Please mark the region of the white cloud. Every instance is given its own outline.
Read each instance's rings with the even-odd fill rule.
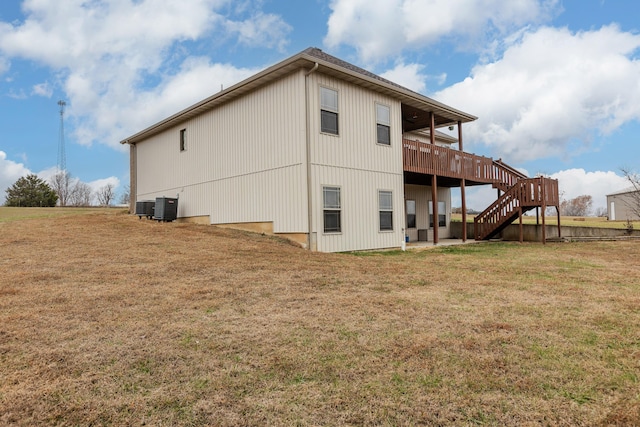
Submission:
[[[107,185],[113,185],[114,191],[118,189],[120,185],[120,180],[116,177],[112,176],[110,177],[96,180],[88,182],[87,183],[91,189],[94,193],[101,189]]]
[[[391,56],[398,56],[405,48],[417,49],[434,44],[444,37],[460,39],[460,46],[465,44],[472,48],[484,48],[489,40],[500,34],[506,34],[526,24],[545,22],[559,9],[557,0],[511,0],[507,2],[500,0],[332,0],[330,6],[332,13],[328,22],[328,31],[324,41],[327,46],[350,45],[354,47],[365,62],[373,62]]]
[[[0,56],[0,75],[4,74],[6,72],[10,69],[10,64],[9,60]],[[10,79],[8,78],[4,80],[6,81],[10,81]]]
[[[493,149],[495,155],[502,157],[509,162],[518,162],[553,156],[568,157],[587,148],[594,134],[607,134],[627,122],[640,119],[640,86],[638,78],[640,74],[640,62],[635,55],[640,47],[640,35],[623,32],[614,24],[597,30],[573,33],[566,29],[544,28],[531,32],[524,32],[509,45],[500,59],[494,62],[476,66],[469,78],[433,95],[437,99],[478,116],[480,120],[465,126],[467,140],[480,141]]]
[[[582,195],[591,195],[593,200],[593,210],[600,208],[606,208],[606,195],[630,186],[629,182],[623,177],[612,171],[598,171],[588,172],[580,168],[559,171],[548,176],[558,180],[561,200],[569,200]],[[467,187],[466,196],[466,203],[468,208],[482,211],[497,199],[497,191],[489,185],[478,187]],[[459,189],[452,189],[452,206],[460,206],[460,196]]]
[[[394,53],[398,53],[406,42],[402,33],[403,23],[402,0],[333,0],[330,4],[332,13],[328,21],[328,31],[324,41],[327,46],[334,47],[343,44],[353,45],[363,60],[367,62],[376,60]]]
[[[569,200],[582,195],[591,195],[593,199],[593,208],[606,207],[606,195],[628,187],[631,185],[625,178],[611,171],[601,171],[587,172],[583,169],[569,169],[552,174],[550,177],[559,181],[559,188],[562,200]]]
[[[0,205],[4,204],[6,196],[6,189],[10,187],[16,180],[31,173],[31,171],[22,163],[18,163],[8,159],[6,153],[0,150]]]
[[[241,9],[233,8],[230,0],[141,0],[133,2],[126,0],[101,0],[97,1],[61,0],[54,2],[26,0],[22,8],[27,18],[22,22],[12,23],[0,22],[0,58],[25,58],[53,69],[61,79],[68,103],[67,116],[78,142],[88,144],[97,141],[119,148],[119,140],[168,115],[218,91],[221,84],[227,86],[240,80],[249,71],[197,58],[189,58],[182,44],[205,39],[226,39],[234,35],[240,44],[283,48],[286,44],[290,27],[278,16],[256,12],[257,7]],[[32,90],[47,93],[44,86]]]
[[[48,98],[52,98],[51,97],[53,93],[53,89],[51,85],[47,82],[37,84],[33,86],[32,93],[36,95],[41,96]]]
[[[287,35],[293,28],[283,21],[278,15],[270,14],[258,13],[248,20],[240,21],[230,21],[225,25],[230,33],[237,33],[239,42],[251,46],[260,46],[270,48],[276,48],[282,52],[288,43]]]
[[[420,93],[425,93],[427,90],[427,81],[435,81],[436,85],[440,86],[445,83],[447,76],[446,72],[438,75],[430,75],[423,72],[425,65],[413,63],[407,64],[401,61],[397,63],[393,68],[382,73],[380,73],[380,76],[414,91]]]
[[[393,82],[420,93],[425,93],[427,76],[422,73],[424,66],[417,64],[409,64],[399,63],[392,69],[381,74],[381,77],[385,78]]]

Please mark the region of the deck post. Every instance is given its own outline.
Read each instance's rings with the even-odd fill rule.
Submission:
[[[556,205],[557,219],[558,234],[558,238],[561,239],[561,232],[560,215],[560,211],[559,206]]]
[[[540,178],[542,205],[541,209],[542,213],[542,243],[546,245],[546,224],[545,220],[546,208],[546,199],[545,182],[545,178],[541,176]]]
[[[467,236],[467,232],[466,191],[465,186],[466,184],[464,176],[464,164],[461,164],[461,170],[462,174],[461,187],[462,223],[462,241],[466,243]],[[462,122],[458,120],[458,134],[459,150],[463,153],[463,143],[462,126]]]
[[[432,176],[432,200],[433,222],[433,244],[437,246],[438,240],[438,230],[439,226],[438,221],[438,209],[437,186],[437,179],[436,172],[434,169],[434,173]],[[430,112],[430,143],[435,147],[435,116],[434,112]]]
[[[520,231],[519,242],[522,243],[523,243],[523,215],[522,206],[520,206],[519,209],[519,233]]]

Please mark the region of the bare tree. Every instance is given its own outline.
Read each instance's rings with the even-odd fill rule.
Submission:
[[[595,216],[598,217],[606,217],[608,212],[607,213],[607,209],[608,208],[600,206],[602,207],[598,207],[595,211]]]
[[[120,203],[123,204],[128,205],[130,202],[130,186],[128,185],[126,185],[123,190],[123,192],[120,198]]]
[[[629,182],[634,189],[628,194],[628,198],[626,202],[626,205],[635,216],[640,217],[640,175],[628,168],[620,168],[624,176]]]
[[[65,170],[56,173],[51,179],[51,187],[58,196],[58,202],[60,206],[67,206],[68,204],[71,191],[71,175]]]
[[[563,200],[560,205],[560,211],[562,215],[567,216],[587,216],[591,209],[593,203],[592,196],[588,195],[582,195],[573,199],[567,200]]]
[[[99,205],[104,206],[109,206],[113,201],[115,197],[115,193],[113,184],[107,184],[96,191],[96,195]]]
[[[92,192],[91,187],[87,184],[79,180],[77,180],[72,189],[70,193],[69,200],[69,204],[75,206],[89,206],[91,203]]]

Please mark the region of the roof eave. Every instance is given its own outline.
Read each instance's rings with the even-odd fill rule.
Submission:
[[[311,68],[317,63],[320,67],[335,73],[347,76],[355,83],[368,87],[396,98],[402,102],[418,108],[431,109],[444,117],[451,118],[451,121],[440,125],[445,126],[458,122],[466,122],[475,121],[477,117],[458,110],[427,97],[414,92],[359,73],[308,54],[304,51],[267,68],[256,74],[191,106],[121,141],[120,144],[133,144],[173,126],[225,102],[301,68]]]

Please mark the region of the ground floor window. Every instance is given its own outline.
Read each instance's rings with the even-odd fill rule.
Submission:
[[[341,232],[341,197],[340,193],[341,189],[338,187],[323,187],[323,210],[324,232],[327,233],[337,233]]]
[[[393,231],[393,214],[392,191],[378,191],[379,199],[379,227],[380,231]]]
[[[438,205],[438,227],[446,227],[446,207],[445,202],[440,202],[439,200]],[[433,214],[433,203],[431,200],[429,203],[429,215],[430,227],[432,228],[434,227]]]
[[[416,204],[415,200],[406,200],[406,214],[407,216],[406,221],[407,225],[406,225],[408,229],[415,229],[416,227]]]

